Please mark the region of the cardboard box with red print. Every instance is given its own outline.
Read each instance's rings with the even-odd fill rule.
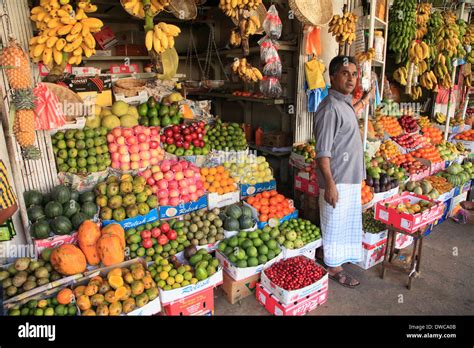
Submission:
[[[207,315],[214,310],[214,287],[210,287],[198,292],[193,294],[174,301],[167,304],[163,306],[163,314],[170,316],[198,316]]]
[[[312,311],[327,301],[328,292],[328,288],[323,288],[313,293],[290,304],[286,305],[280,302],[278,298],[258,282],[256,289],[256,298],[265,308],[269,312],[274,315],[289,316],[301,316]]]
[[[374,244],[369,244],[363,243],[362,246],[363,247],[362,252],[362,259],[360,262],[354,263],[358,266],[366,270],[370,268],[383,261],[386,248],[387,238],[381,240]]]

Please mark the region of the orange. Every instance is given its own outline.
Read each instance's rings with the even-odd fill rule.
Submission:
[[[223,173],[225,172],[225,168],[222,166],[218,166],[217,168],[216,166],[217,173]]]
[[[215,167],[211,167],[210,169],[209,167],[209,174],[214,175],[217,173],[217,169]]]
[[[271,196],[274,196],[278,194],[276,190],[271,190],[270,193]]]
[[[210,175],[206,177],[207,182],[210,183],[214,181],[214,176],[212,175]]]
[[[66,289],[62,289],[57,295],[57,298],[56,298],[59,304],[65,305],[70,304],[74,296],[72,290],[68,288],[64,288]]]
[[[261,204],[260,202],[255,202],[253,205],[254,208],[258,210],[260,209],[262,205]]]
[[[201,175],[206,176],[209,174],[209,169],[205,167],[204,167],[202,168],[201,169]]]
[[[271,194],[269,193],[271,192],[265,191],[262,193],[262,197],[266,198],[270,198]]]
[[[260,217],[260,221],[263,222],[267,222],[269,217],[267,216],[269,215],[261,214]]]
[[[215,176],[214,174],[214,178],[216,181],[220,181],[221,179],[221,175],[220,174],[216,174]]]
[[[217,190],[217,193],[220,195],[224,194],[224,192],[223,188],[219,187]]]
[[[269,201],[268,198],[262,198],[260,202],[261,204],[262,205],[267,206],[269,205]]]
[[[263,206],[260,208],[260,212],[263,214],[266,214],[267,215],[270,211],[269,207],[265,206]]]
[[[203,184],[204,188],[207,190],[208,190],[210,186],[208,182],[206,180]]]
[[[254,202],[255,204],[256,199],[254,197],[250,197],[247,199],[247,203],[251,205],[253,205]]]
[[[233,185],[235,181],[233,180],[235,179],[230,178],[226,180],[226,184],[229,185]]]
[[[224,179],[230,178],[229,177],[229,173],[227,171],[223,171],[225,172],[221,173],[221,177]]]

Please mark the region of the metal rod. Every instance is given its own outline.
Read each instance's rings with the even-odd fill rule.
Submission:
[[[448,141],[449,130],[450,118],[451,100],[453,89],[454,84],[455,86],[455,81],[457,65],[457,59],[453,59],[453,70],[451,78],[451,85],[449,91],[448,98],[448,102],[446,120],[445,130],[444,139]]]

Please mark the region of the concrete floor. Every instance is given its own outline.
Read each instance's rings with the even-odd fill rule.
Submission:
[[[329,279],[329,298],[325,304],[309,313],[310,315],[474,315],[474,293],[472,289],[474,282],[474,229],[472,225],[459,225],[449,220],[434,228],[433,232],[424,240],[421,270],[421,275],[413,280],[411,291],[406,288],[406,276],[388,269],[384,280],[380,279],[381,263],[366,271],[354,265],[350,264],[344,266],[362,283],[359,287],[352,289],[346,288]],[[257,301],[254,296],[250,296],[233,305],[228,302],[219,287],[215,294],[215,315],[271,315]]]

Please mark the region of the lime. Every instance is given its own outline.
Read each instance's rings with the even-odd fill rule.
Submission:
[[[267,246],[265,245],[261,245],[258,249],[258,253],[261,255],[266,255],[268,252],[269,251]]]
[[[256,247],[252,246],[251,246],[246,249],[246,254],[250,257],[257,257],[258,255],[258,251]]]
[[[263,241],[259,238],[257,238],[253,240],[253,245],[256,247],[261,247],[259,246],[263,245]]]
[[[244,268],[248,267],[247,261],[245,260],[239,260],[237,263],[237,267],[240,268]]]
[[[171,277],[168,277],[166,280],[167,284],[171,286],[174,284],[175,284],[175,278]]]
[[[275,240],[271,239],[270,240],[266,242],[266,246],[270,249],[273,250],[277,248],[278,248],[278,244]]]
[[[250,267],[254,267],[258,266],[259,262],[257,258],[255,257],[250,257],[247,261],[248,266]]]
[[[173,269],[169,271],[169,276],[174,277],[178,274],[177,270],[175,269]]]

